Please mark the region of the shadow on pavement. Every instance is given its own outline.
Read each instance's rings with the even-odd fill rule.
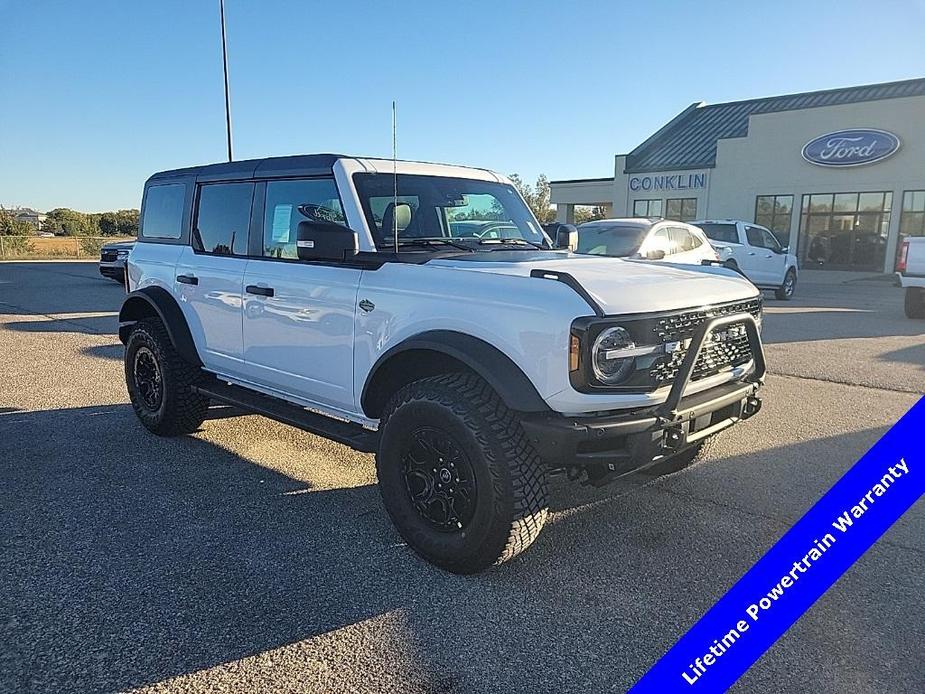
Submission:
[[[531,551],[498,570],[467,578],[446,574],[419,560],[402,544],[387,520],[374,486],[319,490],[196,437],[160,439],[141,429],[128,405],[15,413],[0,418],[0,517],[3,529],[0,568],[6,584],[0,614],[0,689],[7,691],[113,691],[154,683],[305,640],[397,610],[403,611],[412,634],[407,645],[427,682],[408,682],[408,691],[625,690],[794,520],[786,510],[771,519],[752,514],[780,489],[754,489],[755,466],[788,465],[796,470],[813,450],[855,450],[878,432],[865,432],[722,460],[641,488],[616,487],[594,493],[555,483],[553,506],[559,510]],[[897,599],[891,613],[864,604],[853,608],[862,622],[872,612],[871,638],[890,648],[912,624]],[[816,663],[840,640],[825,618],[809,622],[795,648]],[[711,500],[711,485],[731,486],[722,497],[744,508],[748,520]],[[817,469],[809,474],[809,504],[826,478]],[[900,573],[887,588],[899,598],[909,587]],[[387,658],[394,643],[366,644]],[[877,678],[886,688],[909,670],[893,672],[894,680]],[[806,663],[800,666],[804,684],[813,684]],[[858,660],[867,675],[871,660]],[[850,642],[849,652],[865,646]]]
[[[124,355],[124,346],[120,343],[109,345],[100,345],[81,348],[80,351],[83,355],[96,358],[122,362]]]

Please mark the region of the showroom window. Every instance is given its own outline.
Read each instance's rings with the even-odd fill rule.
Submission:
[[[851,269],[879,269],[883,267],[892,207],[892,192],[856,192],[855,193],[815,194],[804,195],[802,199],[800,242],[802,260],[818,266]]]
[[[662,199],[644,199],[634,201],[633,217],[662,217]]]
[[[773,232],[782,246],[788,246],[789,242],[793,201],[793,195],[757,195],[754,219],[755,223],[765,227]]]
[[[666,211],[665,218],[673,220],[687,222],[695,220],[697,216],[697,198],[681,198],[679,199],[668,199],[666,202]]]
[[[903,195],[903,203],[900,221],[900,235],[905,236],[925,236],[925,190],[917,191],[905,191]]]

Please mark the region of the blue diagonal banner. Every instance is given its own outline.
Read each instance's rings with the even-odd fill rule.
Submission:
[[[726,691],[787,629],[925,493],[925,456],[922,449],[925,436],[925,397],[898,422],[654,665],[629,692],[633,694],[687,692],[694,693]]]

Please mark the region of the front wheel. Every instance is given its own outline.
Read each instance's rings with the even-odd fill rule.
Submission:
[[[376,460],[380,490],[385,508],[402,537],[415,552],[434,564],[455,573],[470,574],[510,559],[527,548],[538,535],[547,517],[545,470],[514,414],[484,381],[470,374],[447,374],[417,381],[401,389],[389,403],[383,416],[380,444]]]
[[[907,287],[905,291],[904,304],[905,315],[911,319],[921,319],[925,318],[925,289],[918,287]]]
[[[790,300],[794,294],[796,282],[796,273],[794,269],[790,268],[786,272],[783,284],[779,288],[775,290],[775,295],[778,300]]]

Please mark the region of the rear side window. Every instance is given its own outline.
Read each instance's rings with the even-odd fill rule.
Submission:
[[[702,223],[697,225],[706,235],[710,239],[714,241],[729,243],[739,243],[737,228],[735,224],[723,223]]]
[[[684,252],[693,250],[702,244],[699,240],[686,229],[678,227],[670,227],[670,233],[672,242],[677,252]]]
[[[247,255],[248,233],[254,189],[254,183],[221,183],[205,185],[200,188],[196,219],[193,231],[193,246],[196,251],[220,255]]]
[[[267,183],[265,211],[263,226],[263,239],[262,254],[267,257],[297,259],[297,234],[298,224],[309,219],[304,212],[308,212],[317,218],[344,224],[345,218],[334,179],[306,179],[302,180],[272,181]]]
[[[141,238],[170,239],[179,239],[181,232],[186,186],[181,183],[176,184],[154,185],[147,188],[144,204],[144,213],[141,226]]]

